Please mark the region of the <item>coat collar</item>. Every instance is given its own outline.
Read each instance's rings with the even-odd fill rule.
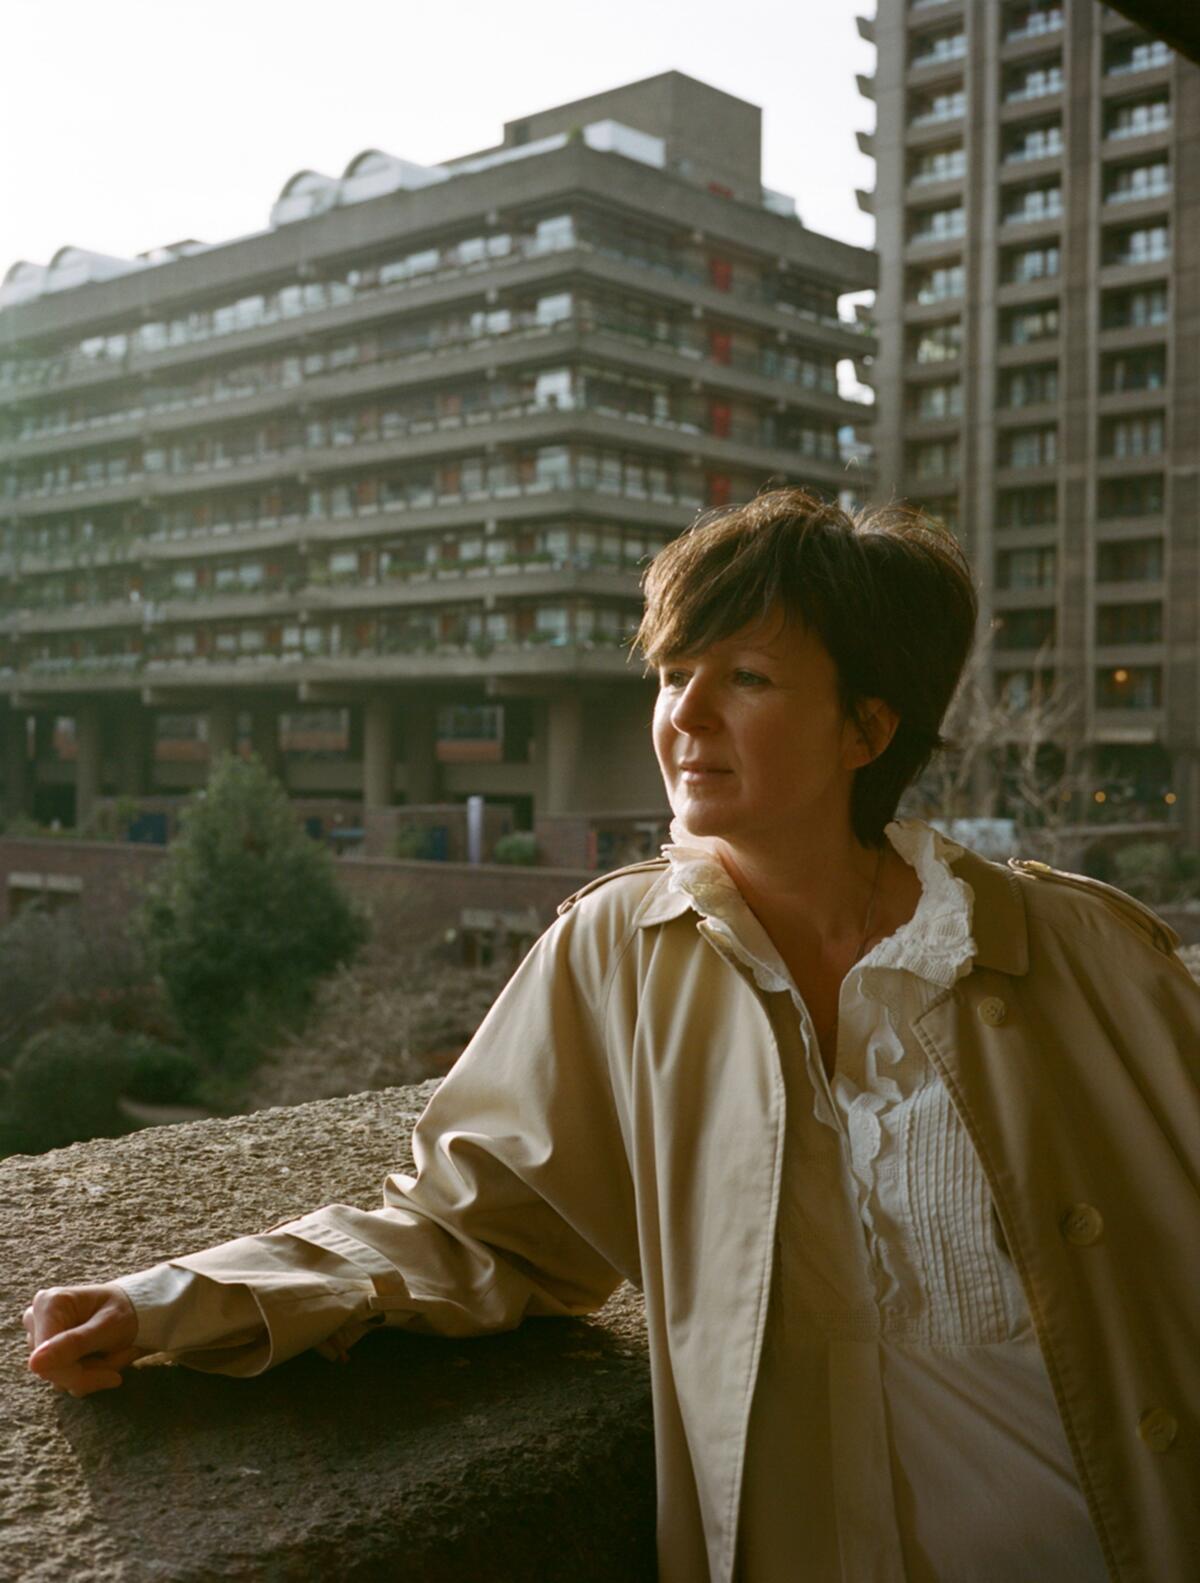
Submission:
[[[951,862],[954,870],[971,888],[974,895],[972,930],[976,945],[975,965],[1020,977],[1029,971],[1028,931],[1019,878],[1010,871],[965,850]],[[650,889],[635,920],[637,928],[667,923],[693,910],[687,896],[670,888],[666,869]]]

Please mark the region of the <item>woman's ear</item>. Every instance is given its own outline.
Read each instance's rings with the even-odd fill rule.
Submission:
[[[876,698],[861,701],[856,721],[851,722],[850,759],[849,768],[862,768],[880,756],[890,744],[900,721],[897,711],[883,700]]]

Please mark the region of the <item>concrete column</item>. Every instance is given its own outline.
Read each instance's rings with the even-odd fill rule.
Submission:
[[[237,707],[232,701],[223,700],[209,707],[207,718],[207,733],[210,771],[222,755],[235,752],[237,735]]]
[[[1200,850],[1200,750],[1185,750],[1175,755],[1172,767],[1172,788],[1178,798],[1178,821],[1183,828],[1185,846],[1194,851]]]
[[[252,746],[255,754],[271,774],[278,777],[281,773],[282,761],[279,743],[279,717],[274,708],[263,706],[254,710],[252,716]]]
[[[405,784],[407,801],[412,804],[430,804],[438,801],[438,765],[436,755],[436,718],[434,706],[426,700],[414,699],[405,703],[403,713]]]
[[[366,810],[389,807],[394,803],[395,719],[394,700],[388,692],[372,695],[362,706],[363,734],[363,797]]]
[[[6,709],[3,714],[3,761],[5,794],[4,811],[6,818],[11,819],[29,814],[31,777],[29,763],[27,717],[24,711]]]
[[[539,727],[538,757],[542,767],[543,805],[538,812],[554,814],[577,811],[583,736],[583,705],[578,694],[548,700]]]
[[[121,710],[115,721],[116,792],[118,796],[141,797],[151,790],[151,769],[154,744],[154,714],[136,705]]]
[[[98,706],[92,702],[80,706],[75,714],[76,762],[75,795],[75,828],[83,831],[92,821],[101,789],[102,772],[101,753],[101,718]]]

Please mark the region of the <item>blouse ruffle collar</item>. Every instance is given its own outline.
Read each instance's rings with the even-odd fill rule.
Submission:
[[[965,850],[925,822],[906,818],[889,822],[884,834],[897,853],[916,870],[923,891],[912,918],[876,944],[856,967],[907,971],[933,984],[947,988],[971,970],[976,949],[972,933],[973,895],[970,885],[955,874],[950,864]],[[691,905],[714,925],[753,974],[760,988],[769,991],[792,989],[791,978],[774,945],[713,850],[676,820],[671,826],[671,840],[661,848],[670,863],[668,889],[685,896]]]

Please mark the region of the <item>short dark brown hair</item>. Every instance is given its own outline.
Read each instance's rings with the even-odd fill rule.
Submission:
[[[782,608],[786,619],[814,632],[834,660],[844,714],[861,726],[865,700],[880,698],[896,711],[900,721],[888,747],[855,775],[850,813],[856,837],[866,845],[879,845],[905,788],[917,778],[942,742],[939,728],[969,654],[977,617],[976,594],[967,561],[953,535],[923,514],[902,506],[872,507],[853,516],[799,488],[764,493],[748,503],[707,512],[656,556],[644,575],[645,612],[634,642],[650,664],[695,653]]]

